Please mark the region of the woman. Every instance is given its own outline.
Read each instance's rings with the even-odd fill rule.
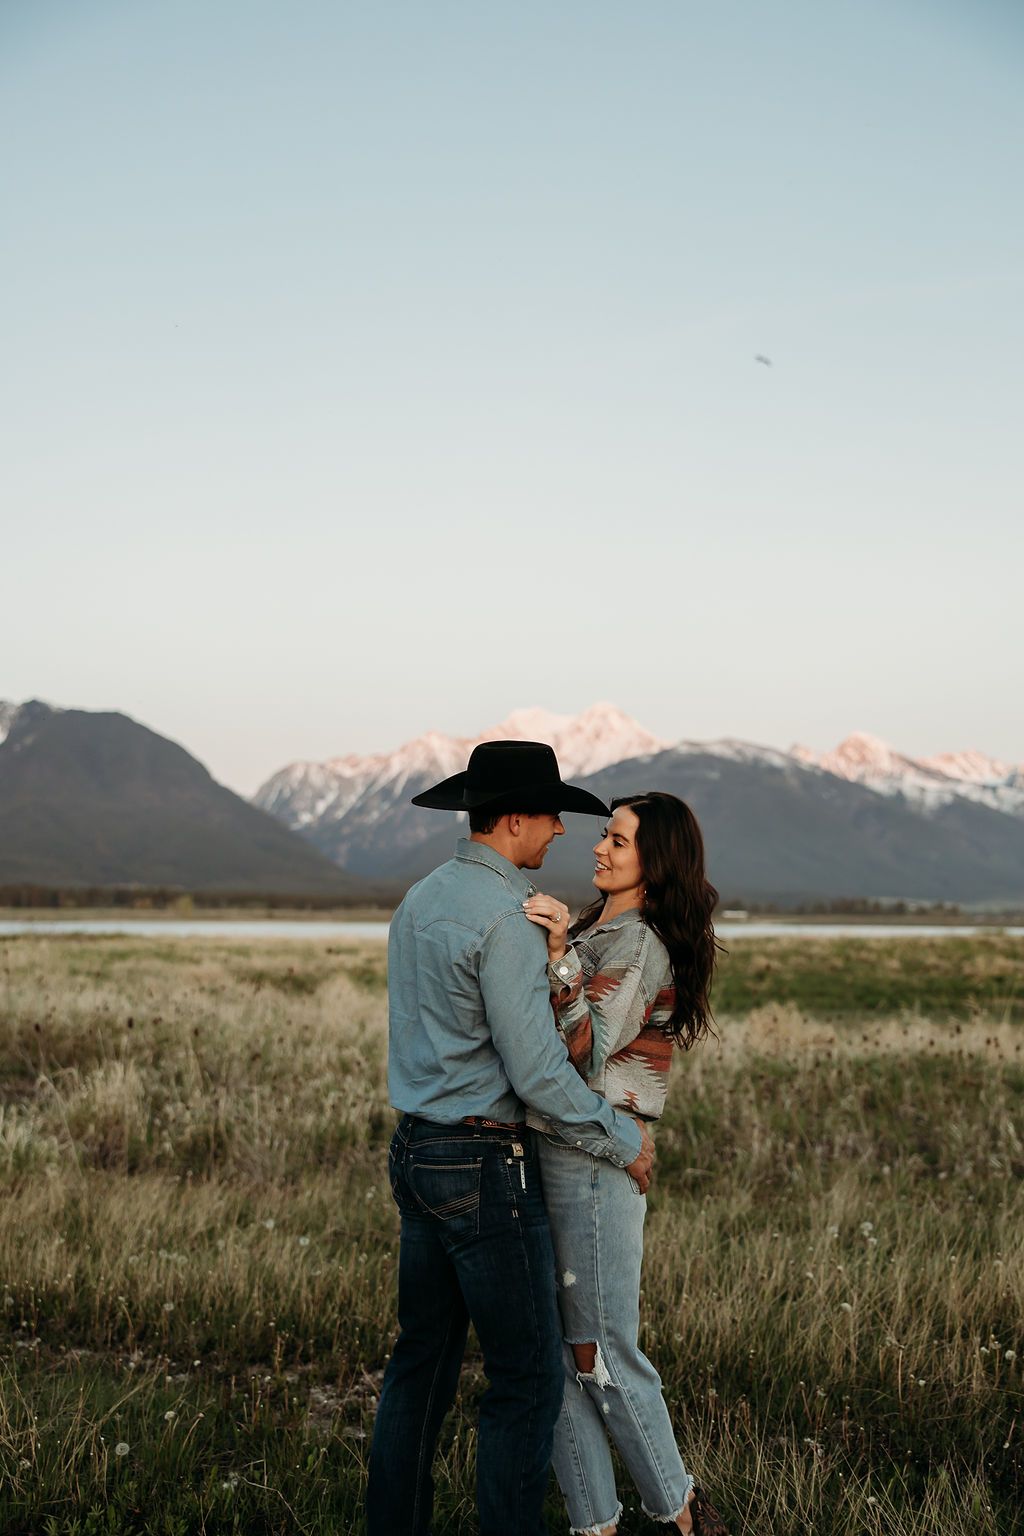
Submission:
[[[710,1031],[709,989],[715,966],[716,943],[711,918],[718,895],[707,880],[701,830],[686,804],[671,794],[656,792],[613,800],[609,824],[595,850],[598,899],[581,914],[570,931],[566,906],[541,892],[523,904],[530,920],[547,930],[550,987],[557,1024],[574,1064],[591,1087],[628,1113],[653,1121],[663,1113],[673,1045],[687,1049]],[[533,1119],[538,1136],[545,1201],[552,1230],[565,1342],[567,1383],[552,1459],[575,1536],[614,1536],[622,1507],[617,1498],[609,1435],[637,1484],[646,1514],[695,1536],[725,1536],[725,1526],[682,1465],[657,1373],[638,1346],[639,1295],[645,1198],[626,1172],[557,1138],[548,1124]]]

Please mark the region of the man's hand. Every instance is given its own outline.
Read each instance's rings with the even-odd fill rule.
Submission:
[[[650,1181],[651,1169],[655,1156],[655,1144],[649,1133],[646,1122],[636,1117],[635,1121],[641,1133],[641,1150],[639,1155],[626,1170],[639,1186],[642,1194],[647,1191]]]

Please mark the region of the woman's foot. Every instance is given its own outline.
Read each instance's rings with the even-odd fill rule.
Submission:
[[[691,1488],[685,1509],[676,1517],[675,1522],[679,1530],[687,1536],[691,1536],[694,1531],[691,1507],[696,1489]]]

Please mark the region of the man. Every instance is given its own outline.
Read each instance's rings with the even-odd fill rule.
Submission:
[[[538,742],[488,742],[474,749],[467,769],[413,799],[415,804],[470,812],[470,838],[459,840],[455,857],[411,889],[392,921],[389,942],[389,1084],[391,1103],[404,1114],[391,1143],[388,1172],[401,1217],[399,1336],[385,1375],[372,1446],[367,1504],[369,1536],[427,1536],[433,1505],[431,1465],[437,1434],[457,1388],[469,1322],[476,1328],[489,1385],[481,1403],[477,1459],[477,1496],[481,1536],[541,1536],[554,1423],[561,1405],[564,1374],[551,1245],[525,1106],[540,1112],[568,1140],[627,1169],[646,1189],[654,1148],[644,1128],[590,1091],[570,1063],[554,1028],[547,983],[545,934],[522,911],[534,888],[522,871],[539,869],[552,839],[563,832],[561,810],[607,815],[607,806],[586,791],[562,782],[553,749]]]

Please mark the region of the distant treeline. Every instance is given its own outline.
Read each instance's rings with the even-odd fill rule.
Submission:
[[[739,908],[763,914],[785,913],[789,914],[882,917],[910,915],[925,915],[937,918],[962,916],[963,909],[955,903],[943,902],[928,903],[899,900],[883,900],[863,898],[850,898],[808,899],[781,903],[762,901],[747,902],[741,897],[720,899],[719,910]]]
[[[743,910],[750,915],[767,916],[775,915],[889,920],[903,918],[928,921],[933,923],[983,920],[987,923],[1024,923],[1024,912],[1017,908],[991,909],[965,908],[953,902],[925,902],[855,898],[808,899],[781,903],[762,901],[747,902],[740,896],[720,899],[717,911],[719,916],[728,911]]]
[[[53,887],[26,884],[0,885],[0,907],[19,909],[54,909],[117,908],[185,913],[195,910],[243,909],[248,910],[328,911],[373,907],[392,910],[402,892],[372,891],[358,895],[214,891],[187,892],[174,887]]]
[[[96,908],[170,912],[180,916],[206,910],[317,912],[367,910],[393,911],[404,894],[400,887],[371,888],[359,894],[303,894],[275,892],[204,891],[190,892],[174,887],[108,886],[56,887],[31,884],[0,885],[0,909],[73,910]],[[937,923],[984,919],[986,923],[1024,923],[1024,912],[1018,909],[967,911],[955,903],[843,898],[779,902],[746,899],[740,894],[731,893],[719,901],[717,917],[741,911],[750,916],[827,917],[873,920],[907,919]]]

